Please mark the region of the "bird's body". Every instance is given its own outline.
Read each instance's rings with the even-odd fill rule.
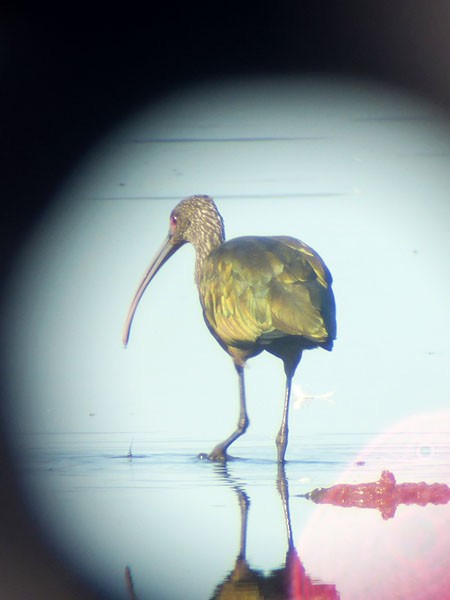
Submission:
[[[279,354],[281,341],[303,349],[321,346],[331,350],[335,333],[334,316],[334,306],[330,301],[331,275],[316,253],[304,243],[290,237],[258,237],[250,236],[236,238],[222,244],[212,251],[206,259],[198,282],[200,298],[206,322],[213,335],[237,362],[244,363],[246,359],[265,350]]]
[[[332,280],[330,272],[318,254],[303,242],[291,237],[265,237],[247,236],[225,241],[223,222],[214,202],[208,196],[193,196],[181,201],[171,213],[169,234],[166,242],[144,277],[131,306],[125,328],[124,343],[128,342],[129,331],[136,307],[149,282],[168,258],[184,243],[191,242],[196,250],[195,276],[205,321],[211,333],[232,358],[240,379],[240,414],[237,428],[230,437],[213,449],[208,458],[225,460],[227,447],[246,430],[249,422],[246,410],[243,368],[247,359],[255,356],[265,350],[283,360],[287,379],[282,425],[277,438],[278,460],[283,463],[287,442],[287,424],[291,381],[304,349],[319,347],[331,350],[336,336],[335,305],[331,284]]]

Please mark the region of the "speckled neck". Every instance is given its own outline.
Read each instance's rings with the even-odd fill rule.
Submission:
[[[211,252],[225,241],[225,234],[223,220],[213,200],[208,196],[192,196],[183,200],[178,207],[187,215],[190,222],[189,232],[186,236],[187,240],[194,246],[196,254],[195,273],[195,280],[198,285],[199,283],[203,269],[204,262]]]
[[[207,221],[203,218],[202,227],[197,228],[198,236],[192,242],[196,252],[195,273],[195,280],[198,286],[203,269],[204,263],[211,252],[225,241],[222,218],[217,211],[218,220]]]

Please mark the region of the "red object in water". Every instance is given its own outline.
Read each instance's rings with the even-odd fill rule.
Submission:
[[[383,519],[393,518],[397,508],[400,504],[425,506],[427,504],[447,504],[450,499],[450,487],[446,484],[438,483],[428,484],[424,482],[416,483],[405,483],[397,484],[393,473],[385,469],[378,481],[358,484],[340,484],[327,488],[317,488],[304,496],[318,504],[331,504],[337,506],[347,507],[374,508],[380,510]]]
[[[286,561],[286,570],[287,582],[286,589],[287,593],[286,598],[289,600],[339,600],[340,596],[335,585],[323,583],[314,580],[307,574],[295,548],[293,547],[288,550]]]

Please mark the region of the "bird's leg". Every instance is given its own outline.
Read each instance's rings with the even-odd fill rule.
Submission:
[[[250,501],[247,495],[243,490],[236,487],[236,491],[238,495],[241,515],[240,547],[238,558],[241,560],[245,561],[246,557],[247,528],[248,516],[248,512],[250,504]]]
[[[284,515],[288,544],[288,547],[291,548],[294,546],[292,528],[290,514],[289,496],[289,492],[288,481],[286,476],[285,465],[282,461],[278,463],[277,482],[277,488],[281,498]]]
[[[247,430],[249,423],[246,407],[244,373],[244,369],[242,365],[235,364],[235,365],[239,378],[240,408],[239,418],[236,430],[226,439],[224,441],[213,448],[208,457],[211,460],[215,460],[226,461],[227,457],[226,451],[229,446]]]
[[[280,429],[276,437],[276,442],[278,457],[278,463],[285,463],[285,454],[287,446],[288,440],[288,418],[290,399],[292,376],[293,375],[287,374],[286,379],[286,383],[284,403],[283,414],[281,425]]]

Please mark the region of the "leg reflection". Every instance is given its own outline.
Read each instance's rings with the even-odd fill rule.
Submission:
[[[280,495],[282,506],[287,539],[287,552],[284,562],[281,567],[273,569],[270,572],[252,569],[246,557],[248,518],[250,500],[242,485],[233,480],[230,475],[226,464],[221,465],[217,472],[230,483],[237,496],[241,513],[239,550],[233,570],[217,585],[210,600],[247,600],[251,598],[257,600],[298,600],[306,598],[313,600],[335,600],[340,598],[335,586],[331,584],[324,584],[312,579],[306,572],[295,547],[290,514],[289,491],[284,463],[279,463],[278,468],[276,485]],[[268,526],[267,521],[264,526]]]

